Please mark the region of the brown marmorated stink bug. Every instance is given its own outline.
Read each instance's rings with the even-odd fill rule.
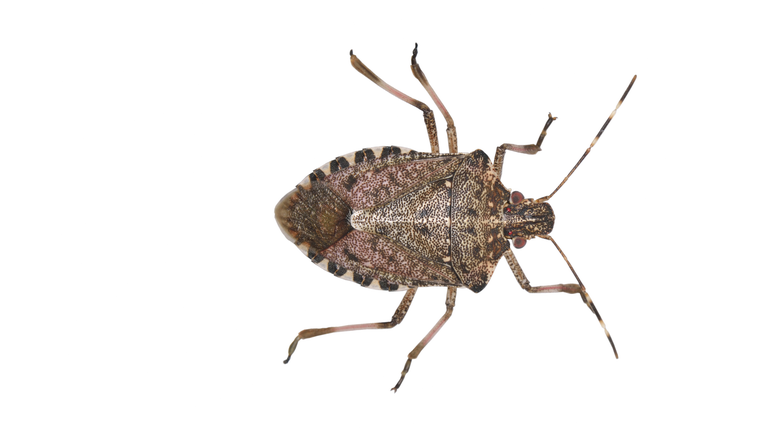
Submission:
[[[406,291],[390,322],[384,322],[302,330],[290,345],[287,363],[301,340],[331,333],[356,330],[393,328],[402,321],[419,287],[447,286],[446,311],[433,328],[409,354],[399,380],[392,390],[397,391],[414,360],[451,316],[458,287],[466,287],[477,293],[487,285],[500,258],[504,256],[521,287],[531,293],[555,292],[578,293],[600,322],[617,358],[614,343],[587,291],[563,252],[551,236],[555,217],[548,200],[561,188],[594,146],[624,100],[635,81],[634,77],[615,108],[581,158],[552,193],[539,199],[524,198],[520,192],[510,192],[500,181],[506,150],[535,155],[540,150],[548,128],[556,118],[549,115],[536,144],[524,145],[505,144],[498,146],[493,163],[481,149],[467,154],[458,153],[456,131],[452,118],[432,88],[416,60],[417,44],[411,59],[412,71],[446,119],[449,153],[440,153],[434,115],[427,105],[398,91],[379,78],[350,51],[352,67],[392,95],[422,110],[431,146],[431,153],[426,153],[395,146],[368,148],[336,158],[312,172],[276,205],[275,216],[283,234],[317,265],[334,275],[366,287],[391,291]],[[507,242],[519,249],[535,236],[551,241],[567,263],[578,283],[532,287]]]

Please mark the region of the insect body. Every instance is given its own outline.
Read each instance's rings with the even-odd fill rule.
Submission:
[[[453,313],[457,287],[465,287],[479,293],[487,284],[503,255],[520,285],[530,293],[555,292],[578,293],[600,322],[618,359],[615,346],[586,290],[562,251],[549,234],[553,229],[555,217],[548,200],[560,189],[595,144],[634,83],[635,77],[586,152],[552,194],[539,199],[527,199],[519,192],[510,192],[500,180],[506,150],[535,155],[539,151],[549,127],[556,117],[549,116],[536,144],[524,145],[505,144],[498,146],[493,163],[481,149],[465,155],[458,153],[455,127],[452,119],[416,62],[417,48],[412,55],[412,71],[439,108],[448,123],[449,154],[440,153],[433,113],[428,106],[394,89],[379,78],[350,51],[352,65],[361,73],[396,97],[422,110],[431,144],[431,153],[426,153],[395,146],[365,149],[336,158],[311,173],[278,203],[274,214],[284,235],[318,266],[335,275],[367,287],[391,291],[405,291],[404,298],[390,321],[386,322],[303,330],[289,347],[288,363],[300,340],[335,332],[394,327],[402,321],[419,286],[447,286],[446,313],[409,355],[399,381],[392,390],[399,388],[413,361]],[[523,247],[526,241],[536,237],[551,240],[565,260],[579,283],[532,287],[509,246],[510,241],[515,248]]]

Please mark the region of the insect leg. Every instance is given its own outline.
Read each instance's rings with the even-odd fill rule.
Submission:
[[[563,284],[543,286],[532,286],[523,271],[519,263],[511,250],[507,250],[504,255],[515,277],[522,288],[531,293],[565,292],[568,293],[581,293],[581,287],[577,284]]]
[[[566,261],[566,262],[571,269],[579,284],[564,284],[541,286],[532,286],[523,271],[519,263],[511,250],[507,250],[504,255],[515,277],[522,288],[531,293],[544,293],[563,292],[571,294],[579,293],[583,301],[596,316],[606,335],[610,343],[616,358],[618,359],[618,354],[613,341],[599,313],[573,268],[559,247],[549,235],[540,237],[551,240]]]
[[[295,350],[300,340],[327,334],[339,332],[359,330],[370,329],[388,329],[396,326],[402,321],[407,312],[416,293],[417,288],[409,288],[406,292],[401,302],[390,321],[388,322],[361,324],[334,327],[315,329],[308,329],[301,331],[291,344],[289,348],[289,353],[288,358],[284,360],[284,364],[288,363]]]
[[[435,103],[447,122],[447,127],[446,131],[448,139],[449,153],[458,153],[456,129],[452,118],[443,104],[431,86],[416,60],[418,44],[415,44],[411,61],[411,68],[414,75],[429,94],[434,103]]]
[[[352,50],[350,50],[351,62],[352,66],[359,72],[384,90],[401,100],[412,105],[418,109],[422,110],[430,142],[432,153],[439,153],[439,146],[434,114],[430,108],[425,104],[399,91],[382,80],[366,66],[354,55]]]
[[[547,131],[552,122],[558,118],[554,117],[549,112],[548,118],[536,144],[523,145],[509,144],[503,144],[497,148],[494,162],[494,166],[497,176],[501,177],[502,168],[505,155],[507,150],[525,154],[535,154],[539,152],[544,139],[547,134]]]
[[[597,142],[608,125],[615,115],[617,111],[623,103],[627,95],[631,89],[637,77],[635,74],[631,81],[614,109],[609,116],[585,152],[571,170],[553,192],[545,197],[537,199],[536,202],[544,202],[549,200],[567,181],[579,166],[581,162],[585,159]]]
[[[417,358],[420,353],[432,339],[436,335],[452,314],[455,303],[457,288],[455,287],[448,287],[446,299],[446,312],[430,331],[421,341],[409,354],[405,366],[397,383],[391,390],[396,392],[402,383],[409,370],[412,360]]]

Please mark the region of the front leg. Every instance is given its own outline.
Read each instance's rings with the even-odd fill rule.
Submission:
[[[508,249],[504,255],[515,277],[522,288],[531,293],[546,293],[563,292],[571,294],[579,293],[582,300],[596,316],[607,337],[612,348],[615,356],[618,360],[618,354],[611,336],[606,327],[594,303],[584,287],[580,284],[564,284],[541,286],[531,286],[520,265],[512,251]],[[573,270],[564,254],[550,236],[541,236],[553,242],[569,266]]]
[[[577,284],[564,284],[541,286],[532,286],[523,271],[519,263],[511,250],[507,250],[504,255],[516,279],[523,289],[531,293],[546,293],[563,292],[572,294],[581,292],[581,287]]]
[[[548,118],[536,144],[523,145],[509,144],[503,144],[497,148],[494,163],[494,168],[498,177],[500,178],[505,155],[508,150],[520,153],[533,155],[539,152],[544,139],[547,134],[547,131],[552,122],[558,118],[554,117],[549,112]]]

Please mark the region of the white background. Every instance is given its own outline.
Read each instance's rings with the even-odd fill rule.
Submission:
[[[758,2],[471,2],[459,8],[448,3],[350,2],[81,2],[4,2],[0,10],[0,430],[126,431],[131,430],[619,430],[766,430],[766,353],[765,206],[766,120],[765,11],[752,7]],[[503,261],[481,295],[460,289],[454,316],[415,362],[399,393],[391,392],[409,352],[444,312],[444,288],[421,289],[402,325],[392,330],[337,334],[301,342],[290,364],[282,364],[290,341],[304,328],[389,320],[402,295],[364,289],[319,270],[282,236],[273,218],[274,204],[309,172],[334,157],[369,146],[396,145],[427,151],[429,147],[420,112],[379,90],[349,65],[349,49],[388,83],[435,108],[408,68],[414,41],[420,44],[419,62],[456,121],[460,152],[481,148],[491,156],[499,143],[534,143],[549,111],[558,116],[538,156],[508,154],[503,182],[533,198],[548,194],[583,153],[635,73],[638,81],[599,143],[552,203],[558,217],[553,235],[570,259],[604,317],[621,357],[616,361],[597,321],[576,295],[531,295],[521,290]],[[567,267],[549,242],[535,239],[516,255],[534,284],[573,283]]]

